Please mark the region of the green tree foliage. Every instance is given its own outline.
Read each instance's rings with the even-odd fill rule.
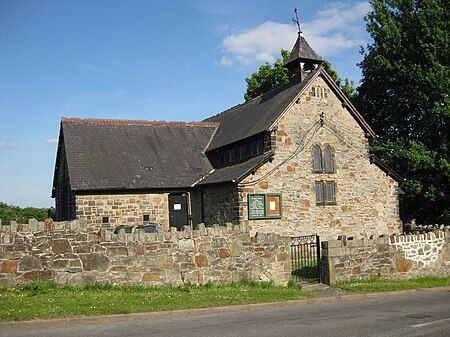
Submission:
[[[373,37],[373,43],[362,49],[363,61],[359,64],[362,71],[362,85],[358,88],[359,96],[355,103],[380,137],[373,142],[371,149],[407,179],[401,186],[405,193],[401,200],[401,215],[404,220],[415,218],[422,223],[450,223],[450,77],[449,58],[450,6],[448,0],[371,0],[372,10],[366,18],[368,32]]]
[[[278,59],[273,65],[266,63],[260,66],[258,72],[252,73],[250,77],[245,79],[247,85],[247,89],[244,98],[247,101],[276,88],[280,87],[289,83],[289,73],[287,69],[283,67],[283,63],[289,58],[290,52],[282,49],[281,52],[282,59]],[[356,90],[353,81],[349,81],[347,78],[343,81],[338,75],[336,71],[332,69],[330,62],[326,61],[321,65],[349,98],[352,99],[356,96]]]
[[[0,217],[2,224],[9,224],[11,220],[20,223],[28,223],[29,219],[33,218],[39,221],[42,221],[48,218],[50,209],[42,208],[37,208],[31,207],[21,208],[17,206],[7,205],[6,203],[0,202]]]
[[[283,62],[290,56],[290,52],[282,49],[281,52],[283,60],[279,59],[273,64],[273,66],[266,62],[266,63],[260,66],[258,72],[252,73],[250,77],[245,79],[247,83],[247,90],[244,96],[244,100],[248,101],[260,95],[278,87],[285,85],[289,82],[289,78],[288,69],[283,67]]]

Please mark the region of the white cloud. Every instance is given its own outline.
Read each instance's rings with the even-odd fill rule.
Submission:
[[[53,138],[51,139],[47,139],[46,142],[48,144],[58,144],[58,138]]]
[[[317,16],[314,20],[303,23],[302,30],[307,40],[316,51],[323,56],[337,54],[346,49],[359,46],[364,43],[365,28],[362,19],[370,10],[370,4],[367,2],[359,2],[355,4],[347,2],[346,3],[338,2],[331,4],[324,10],[318,12]]]
[[[370,10],[369,2],[338,2],[328,4],[326,9],[317,12],[312,20],[301,23],[303,34],[316,52],[323,57],[340,53],[347,49],[357,47],[364,43],[365,31],[362,19]],[[239,33],[230,35],[224,38],[221,47],[224,55],[218,63],[225,66],[248,66],[265,62],[271,62],[280,57],[280,49],[291,49],[297,36],[297,27],[293,24],[285,24],[268,21],[258,26]]]
[[[16,143],[12,141],[0,141],[0,149],[7,149],[12,148],[16,146]]]
[[[256,63],[267,62],[273,62],[280,54],[281,49],[294,44],[296,35],[296,28],[289,24],[282,24],[269,21],[254,28],[250,29],[238,34],[233,34],[226,37],[222,43],[222,51],[226,54],[219,63],[228,66],[235,64],[246,66]]]

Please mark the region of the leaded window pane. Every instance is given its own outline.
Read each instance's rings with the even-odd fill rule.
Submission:
[[[314,172],[321,172],[323,171],[322,166],[322,155],[320,147],[316,145],[313,150],[313,168]]]
[[[335,182],[333,181],[327,181],[326,184],[326,203],[329,204],[335,204],[336,200],[335,199]]]
[[[330,146],[326,146],[325,151],[325,172],[329,173],[333,173],[334,171],[334,167],[333,152]]]
[[[319,181],[320,182],[315,182],[315,186],[316,200],[316,204],[322,204],[324,203],[323,196],[323,182]]]

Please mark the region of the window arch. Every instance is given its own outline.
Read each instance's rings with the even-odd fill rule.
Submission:
[[[333,152],[332,148],[328,145],[325,147],[324,156],[324,164],[325,172],[328,173],[334,173],[334,159]]]
[[[323,172],[322,157],[322,152],[320,146],[316,145],[313,148],[313,171],[316,172]]]

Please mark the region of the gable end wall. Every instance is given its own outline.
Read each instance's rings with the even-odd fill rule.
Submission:
[[[370,164],[369,145],[362,129],[322,78],[318,77],[304,92],[297,103],[292,106],[278,123],[276,134],[277,145],[273,162],[263,165],[255,174],[246,178],[240,185],[243,190],[241,201],[244,207],[241,222],[247,224],[253,232],[259,231],[283,233],[291,235],[300,235],[319,234],[324,238],[333,239],[342,234],[358,237],[369,237],[373,235],[400,233],[401,229],[398,207],[398,183],[387,175],[374,164]],[[281,219],[259,220],[248,220],[247,197],[249,193],[282,193],[283,215]],[[313,173],[312,166],[313,161],[312,148],[315,144],[320,145],[323,151],[326,145],[331,146],[334,152],[335,173]],[[336,205],[317,206],[315,198],[315,180],[335,181],[336,187]],[[323,112],[323,126],[320,128],[320,116]]]

